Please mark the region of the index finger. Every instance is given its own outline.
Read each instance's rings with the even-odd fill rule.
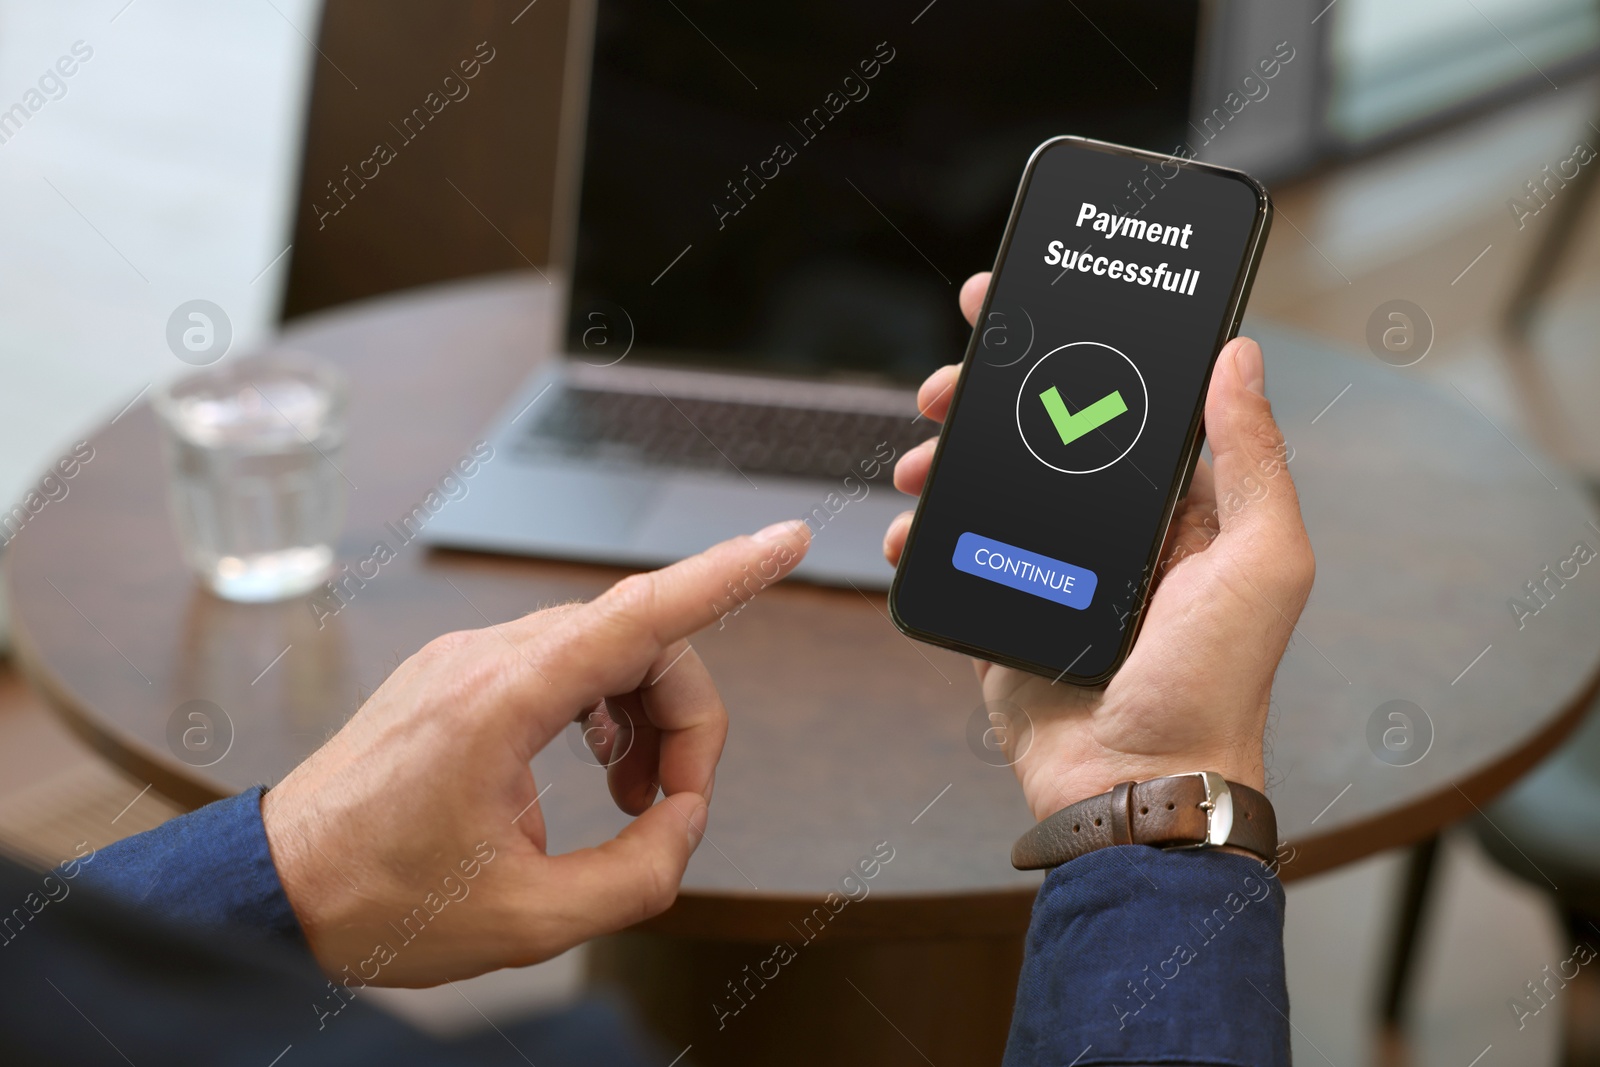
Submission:
[[[936,422],[942,422],[948,409],[951,392],[961,369],[960,363],[938,368],[923,382],[918,393],[917,404],[920,414]],[[989,286],[991,272],[980,272],[968,278],[962,287],[958,299],[963,316],[971,326],[975,324]]]
[[[520,620],[505,627],[512,638],[539,668],[548,685],[547,695],[563,707],[581,707],[608,695],[630,692],[647,681],[646,671],[668,647],[706,626],[727,621],[767,588],[788,575],[806,554],[811,532],[802,520],[776,524],[753,535],[733,538],[668,567],[627,577],[590,603],[565,617],[557,626],[522,633]]]
[[[963,315],[970,325],[975,325],[991,280],[992,272],[984,271],[973,275],[964,282],[958,298]]]
[[[935,423],[942,423],[947,415],[953,392],[961,371],[961,364],[950,364],[935,370],[919,387],[917,402],[919,414]]]

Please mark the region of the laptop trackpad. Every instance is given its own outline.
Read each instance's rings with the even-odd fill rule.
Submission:
[[[504,487],[515,501],[495,500],[512,529],[531,531],[544,540],[619,546],[629,544],[641,518],[661,494],[661,480],[648,475],[584,466],[562,466],[529,465],[516,472],[521,476],[515,483]]]
[[[887,589],[894,572],[881,555],[883,532],[895,515],[909,503],[885,483],[851,501],[841,494],[839,483],[766,481],[758,491],[731,479],[706,479],[675,477],[635,532],[634,548],[645,550],[653,558],[677,559],[698,552],[719,541],[782,520],[804,518],[814,535],[808,555],[795,570],[794,576],[827,584],[851,584],[860,589]]]
[[[771,523],[799,517],[815,502],[818,492],[811,486],[764,485],[759,491],[741,480],[668,475],[669,490],[657,496],[655,503],[634,531],[634,544],[675,559],[694,554],[726,538],[754,531]]]

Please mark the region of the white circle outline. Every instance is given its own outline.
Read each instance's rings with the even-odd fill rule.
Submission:
[[[618,763],[630,753],[637,734],[631,719],[631,714],[621,708],[623,721],[619,721],[617,716],[612,714],[611,706],[607,705],[606,714],[613,724],[618,726],[618,733],[625,725],[629,730],[627,747],[619,753],[614,752],[609,762],[605,763],[598,762],[598,758],[588,744],[586,738],[588,731],[599,727],[585,727],[591,716],[598,713],[598,707],[586,711],[582,718],[573,719],[570,724],[580,727],[576,741],[571,740],[571,733],[567,733],[569,748],[577,759],[585,765],[599,769],[607,770]]]
[[[1020,438],[1031,455],[1042,464],[1053,470],[1071,475],[1091,474],[1108,468],[1123,459],[1137,444],[1147,423],[1149,403],[1148,388],[1138,367],[1128,356],[1112,346],[1092,341],[1078,341],[1059,346],[1042,356],[1027,373],[1019,390],[1016,405],[1016,423]],[[1022,401],[1032,375],[1040,365],[1058,352],[1081,345],[1088,345],[1107,349],[1122,358],[1134,371],[1139,380],[1144,397],[1144,411],[1139,429],[1134,439],[1124,451],[1106,464],[1089,470],[1077,471],[1058,467],[1046,461],[1033,450],[1021,426],[1021,411]]]
[[[1022,312],[1029,323],[1030,329],[1030,339],[1022,354],[1015,359],[1008,363],[1002,364],[991,363],[985,359],[985,363],[998,369],[1005,369],[1015,365],[1027,357],[1037,339],[1036,325],[1032,322],[1031,316],[1023,305],[1018,305],[1018,309]],[[1004,312],[995,312],[991,311],[990,314],[1004,314]],[[986,327],[985,333],[994,327]],[[980,337],[980,344],[984,343]]]
[[[1415,766],[1423,760],[1430,752],[1436,733],[1431,717],[1424,708],[1412,701],[1401,699],[1395,699],[1377,707],[1369,718],[1369,722],[1372,717],[1386,705],[1392,703],[1404,703],[1409,704],[1420,712],[1429,729],[1429,739],[1428,744],[1421,755],[1414,760],[1406,763],[1392,763],[1379,757],[1374,750],[1373,755],[1384,765],[1403,769]]]
[[[204,769],[214,766],[219,763],[231,752],[231,748],[236,738],[236,730],[231,718],[225,710],[213,702],[201,699],[186,702],[174,709],[173,716],[184,706],[190,703],[206,703],[216,710],[229,727],[229,739],[226,747],[221,754],[209,762],[205,763],[192,763],[174,750],[173,754],[181,761],[187,765],[198,769]],[[169,726],[171,717],[169,715]]]
[[[995,704],[1008,704],[1021,714],[1027,728],[1027,738],[1023,749],[1013,757],[1000,764],[991,763],[971,746],[971,739],[968,738],[969,751],[988,767],[1012,767],[1030,752],[1036,731],[1031,717],[1024,708],[1008,700],[987,701],[973,710],[968,719],[967,728],[969,732],[981,713],[993,729],[991,706]],[[979,736],[980,741],[988,732],[987,728]],[[1006,725],[1009,730],[1012,723],[1009,716]]]
[[[1411,301],[1400,299],[1388,301],[1374,310],[1374,315],[1385,306],[1396,303],[1406,304],[1420,312],[1423,319],[1427,324],[1429,332],[1428,344],[1417,358],[1406,363],[1395,363],[1374,352],[1374,356],[1387,365],[1399,369],[1407,368],[1421,362],[1431,351],[1432,344],[1436,338],[1436,331],[1430,315],[1425,308]],[[1386,351],[1390,351],[1387,346],[1383,346]]]
[[[586,360],[580,360],[587,365],[599,369],[605,369],[616,365],[626,358],[636,340],[636,331],[631,319],[631,314],[621,304],[615,304],[617,308],[622,311],[629,327],[630,339],[623,353],[610,363],[602,364],[591,363]],[[603,311],[591,311],[590,314],[600,313],[604,315]],[[583,344],[580,334],[580,344]],[[585,334],[589,331],[585,330]]]

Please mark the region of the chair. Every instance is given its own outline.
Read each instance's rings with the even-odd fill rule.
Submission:
[[[1552,896],[1574,941],[1586,941],[1600,951],[1600,716],[1598,699],[1573,737],[1527,777],[1466,823],[1492,860]],[[1507,364],[1530,430],[1548,453],[1571,459],[1570,437],[1551,384],[1540,366],[1532,340],[1538,310],[1559,276],[1559,270],[1600,182],[1600,165],[1590,164],[1567,182],[1551,200],[1551,214],[1500,317]],[[1395,921],[1395,940],[1380,1002],[1381,1035],[1388,1059],[1404,1062],[1403,1026],[1418,932],[1424,915],[1438,847],[1437,836],[1412,846]],[[1600,967],[1582,967],[1570,990],[1562,989],[1567,1024],[1563,1039],[1563,1062],[1570,1065],[1600,1063]],[[1589,471],[1590,488],[1600,495],[1600,481]]]
[[[548,252],[568,6],[561,0],[326,0],[318,35],[289,270],[282,311],[285,320],[327,306],[402,288],[481,273],[543,268]],[[463,62],[477,64],[475,77],[463,78]],[[387,144],[393,153],[384,163],[374,149]]]
[[[1481,845],[1500,866],[1553,896],[1561,910],[1569,939],[1567,952],[1581,943],[1600,953],[1600,716],[1591,713],[1572,738],[1538,769],[1468,823]],[[1559,976],[1545,995],[1560,998],[1567,1022],[1563,1044],[1563,1062],[1570,1065],[1600,1063],[1600,1030],[1594,1012],[1600,1000],[1600,961],[1562,966],[1563,961],[1552,961],[1555,971],[1577,970],[1576,977]],[[1542,1001],[1533,995],[1523,997],[1531,1014],[1542,1012]]]
[[[1600,167],[1592,163],[1581,166],[1572,178],[1555,177],[1559,185],[1544,185],[1542,193],[1549,198],[1548,219],[1502,314],[1500,329],[1508,373],[1523,410],[1523,424],[1546,452],[1567,462],[1579,461],[1590,483],[1600,482],[1600,473],[1592,469],[1592,464],[1581,464],[1566,415],[1561,406],[1558,386],[1548,378],[1532,337],[1541,305],[1553,287],[1600,182]],[[1587,128],[1576,133],[1579,140],[1589,141]],[[1600,113],[1588,126],[1592,127],[1600,122]]]

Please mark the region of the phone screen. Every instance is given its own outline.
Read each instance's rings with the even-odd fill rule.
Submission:
[[[1127,656],[1170,516],[1198,452],[1203,401],[1213,361],[1236,329],[1268,225],[1271,206],[1263,188],[1239,172],[1073,138],[1058,138],[1037,149],[1025,174],[890,598],[895,623],[913,637],[1082,685],[1103,682]]]

